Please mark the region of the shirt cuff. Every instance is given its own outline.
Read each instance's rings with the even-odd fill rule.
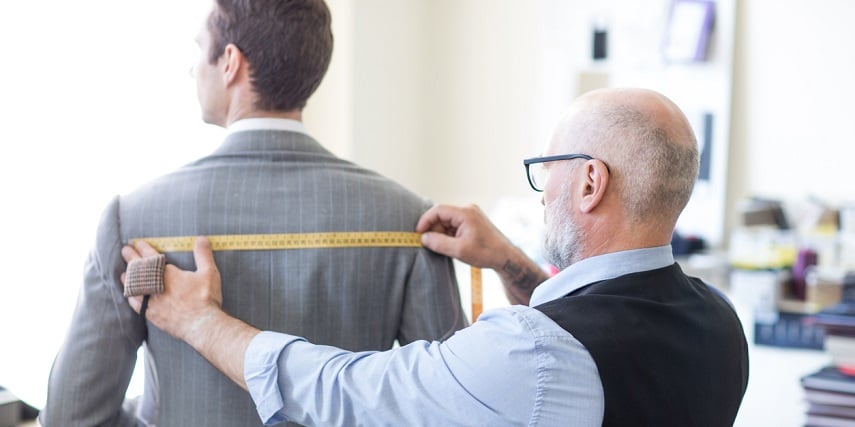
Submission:
[[[262,421],[266,426],[287,420],[285,415],[280,413],[285,407],[284,400],[279,388],[278,381],[279,374],[278,365],[278,360],[285,347],[296,341],[305,341],[301,338],[291,335],[267,331],[262,331],[252,339],[245,353],[244,370],[244,376],[248,390],[256,406],[257,413]]]

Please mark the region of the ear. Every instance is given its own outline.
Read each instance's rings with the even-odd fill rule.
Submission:
[[[589,160],[584,165],[585,171],[582,195],[579,206],[581,212],[589,213],[596,209],[602,201],[608,185],[610,176],[608,169],[603,162],[596,160]]]
[[[229,44],[224,48],[223,59],[223,64],[222,75],[224,86],[230,86],[236,82],[246,67],[246,60],[241,51],[233,44]]]

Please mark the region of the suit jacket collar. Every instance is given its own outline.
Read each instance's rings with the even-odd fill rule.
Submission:
[[[305,133],[283,130],[259,129],[261,130],[246,130],[228,134],[219,148],[214,152],[212,156],[224,156],[254,154],[265,152],[271,153],[276,152],[291,152],[315,154],[329,156],[334,155],[314,139]]]

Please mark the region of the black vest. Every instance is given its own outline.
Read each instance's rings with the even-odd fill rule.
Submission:
[[[747,344],[740,321],[731,306],[699,279],[686,276],[676,263],[668,267],[626,275],[588,285],[563,297],[535,307],[580,341],[590,353],[597,366],[605,395],[604,426],[732,426],[747,385],[748,375]]]

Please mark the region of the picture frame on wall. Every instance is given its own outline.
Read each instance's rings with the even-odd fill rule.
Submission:
[[[715,10],[715,0],[672,0],[669,18],[666,30],[663,52],[665,60],[669,62],[701,62],[705,61],[709,52],[709,47],[714,24]]]

